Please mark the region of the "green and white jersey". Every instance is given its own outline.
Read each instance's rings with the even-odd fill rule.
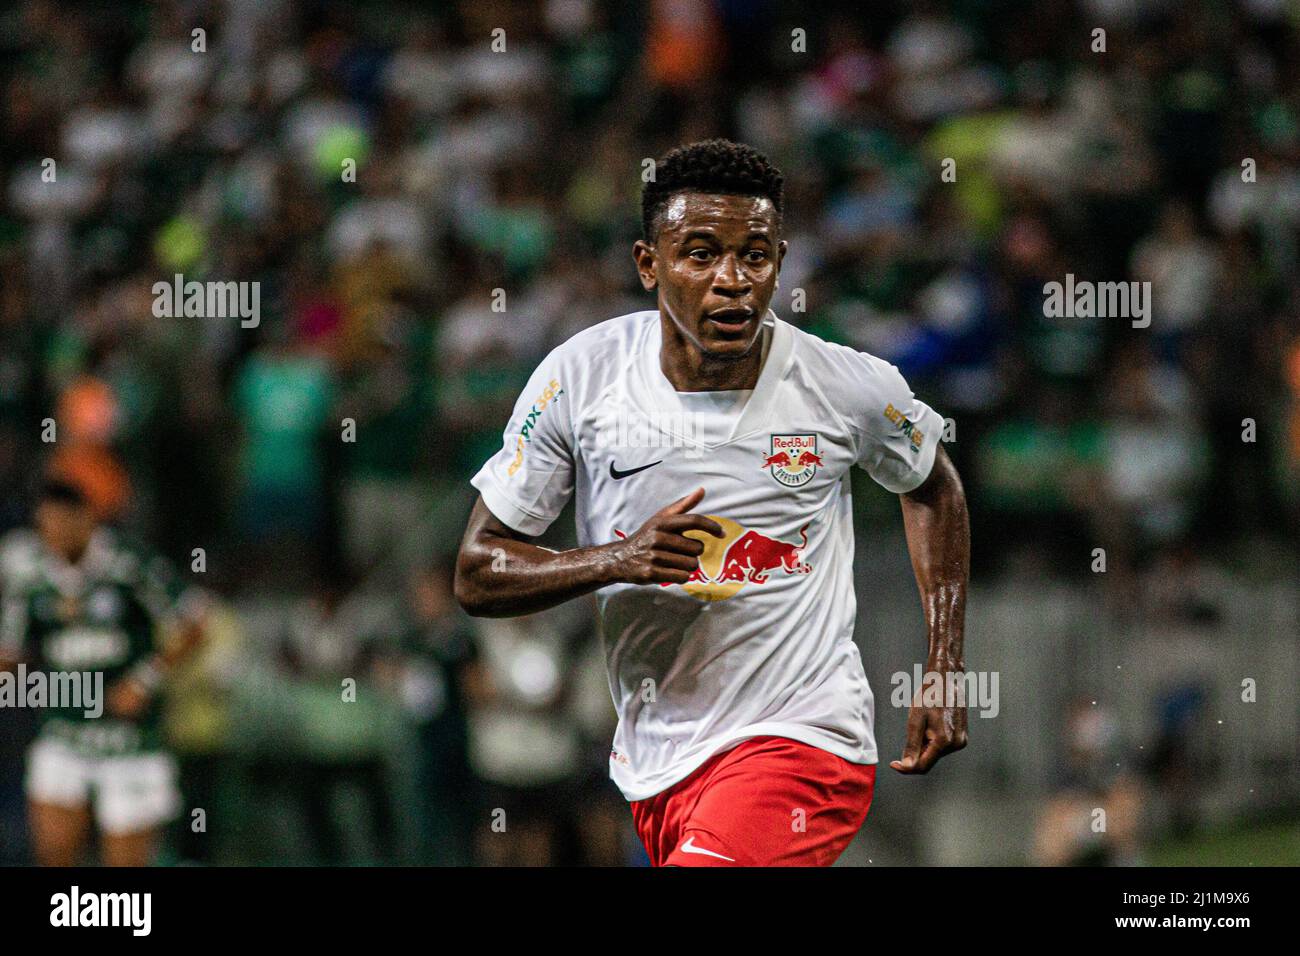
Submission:
[[[30,668],[48,672],[102,672],[105,697],[109,688],[158,649],[158,636],[165,621],[198,606],[198,591],[182,584],[165,560],[142,551],[109,528],[96,529],[80,562],[71,565],[27,533],[9,537],[3,552],[3,602],[0,606],[0,647],[6,656],[24,659]],[[88,755],[109,756],[161,749],[159,701],[155,698],[140,717],[128,721],[110,716],[106,710],[98,717],[87,717],[84,707],[40,707],[37,712],[42,736],[57,736]]]

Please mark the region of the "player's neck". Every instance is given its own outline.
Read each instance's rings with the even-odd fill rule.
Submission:
[[[740,390],[755,388],[761,372],[765,351],[763,344],[768,333],[765,329],[747,353],[739,358],[719,359],[709,356],[682,335],[672,322],[665,320],[663,324],[663,336],[660,357],[660,369],[677,392]]]

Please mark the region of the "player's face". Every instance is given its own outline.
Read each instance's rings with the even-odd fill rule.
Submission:
[[[95,521],[91,510],[87,507],[55,501],[44,501],[39,504],[35,513],[35,523],[38,534],[47,547],[71,561],[77,560],[83,554],[95,527]]]
[[[785,245],[777,233],[775,207],[766,197],[681,192],[670,198],[654,246],[638,241],[635,253],[644,288],[658,288],[659,306],[690,343],[713,358],[738,358],[747,354],[757,340],[773,294]]]

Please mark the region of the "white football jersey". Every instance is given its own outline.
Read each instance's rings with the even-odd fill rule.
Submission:
[[[610,688],[619,719],[610,759],[611,775],[628,800],[646,799],[683,779],[713,755],[755,736],[774,735],[801,741],[859,764],[876,763],[872,696],[853,637],[856,606],[851,567],[854,551],[849,469],[858,464],[885,488],[901,494],[920,486],[931,470],[943,427],[942,417],[915,398],[897,368],[880,359],[809,335],[768,312],[765,322],[765,359],[754,390],[678,393],[660,370],[661,315],[654,309],[615,318],[582,331],[551,352],[528,381],[505,431],[504,447],[471,479],[489,509],[503,523],[528,536],[544,533],[575,491],[578,544],[600,545],[633,533],[656,511],[702,486],[706,494],[694,511],[714,518],[727,533],[724,539],[692,531],[706,546],[692,580],[684,585],[611,585],[596,591]]]

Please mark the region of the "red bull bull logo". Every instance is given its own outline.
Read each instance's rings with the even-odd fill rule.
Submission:
[[[768,469],[776,480],[787,487],[797,487],[805,484],[813,478],[819,466],[825,464],[817,452],[817,434],[804,435],[774,435],[770,437],[771,453],[764,458],[761,467]]]
[[[713,601],[729,599],[747,586],[765,584],[774,576],[805,575],[814,569],[802,557],[808,543],[807,524],[799,529],[798,540],[779,539],[745,527],[730,519],[716,515],[707,515],[722,527],[725,537],[719,538],[697,531],[686,531],[685,536],[699,540],[705,545],[697,566],[682,587],[688,594],[702,600]],[[616,528],[615,535],[621,538],[627,536]]]

